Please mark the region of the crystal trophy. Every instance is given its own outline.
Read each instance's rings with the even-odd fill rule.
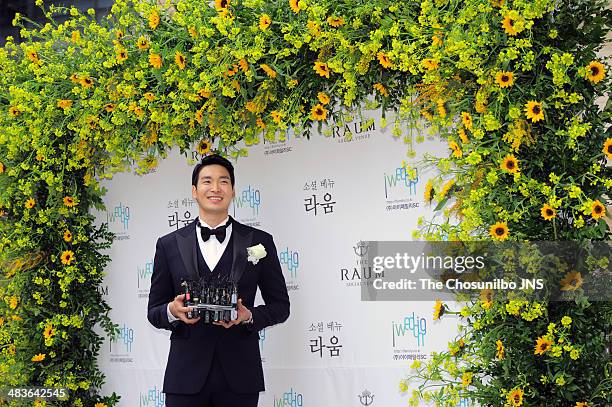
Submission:
[[[230,279],[228,275],[220,276],[209,276],[201,277],[201,280],[183,280],[181,283],[185,296],[184,305],[193,309],[187,313],[187,318],[192,319],[200,317],[204,323],[209,324],[216,321],[223,321],[227,322],[237,319],[237,301],[238,297],[237,288],[237,284]]]

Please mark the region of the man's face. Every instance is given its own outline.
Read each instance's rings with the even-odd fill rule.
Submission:
[[[234,196],[234,191],[228,170],[223,166],[216,164],[211,164],[200,169],[199,176],[197,182],[197,186],[192,186],[192,196],[196,199],[201,210],[208,214],[214,214],[219,215],[223,214],[227,215],[229,206]]]

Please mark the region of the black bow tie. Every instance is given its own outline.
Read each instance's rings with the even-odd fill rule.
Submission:
[[[213,229],[211,229],[203,225],[198,221],[198,225],[200,226],[200,230],[201,236],[204,242],[208,241],[211,235],[215,235],[218,241],[221,243],[225,240],[227,227],[231,224],[231,217],[226,224]]]

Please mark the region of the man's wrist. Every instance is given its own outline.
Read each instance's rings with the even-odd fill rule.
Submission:
[[[249,319],[246,320],[241,323],[245,324],[252,324],[253,322],[253,313],[249,310],[250,315]]]

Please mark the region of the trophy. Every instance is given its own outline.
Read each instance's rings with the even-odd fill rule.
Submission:
[[[185,296],[184,305],[193,309],[187,313],[187,318],[192,319],[200,317],[207,324],[217,321],[223,321],[228,322],[237,318],[237,301],[238,297],[237,288],[237,284],[230,279],[228,275],[220,276],[214,276],[206,275],[199,280],[183,280],[181,283]]]

